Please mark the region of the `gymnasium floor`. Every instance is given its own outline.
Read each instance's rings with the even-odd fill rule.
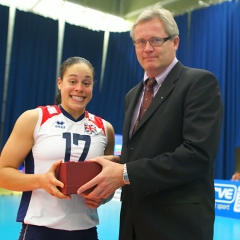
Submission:
[[[19,234],[20,228],[20,224],[15,222],[16,214],[18,206],[20,199],[20,194],[16,195],[0,195],[0,240],[17,240]],[[120,204],[118,196],[115,196],[112,201],[100,207],[99,208],[100,225],[98,227],[99,240],[118,240],[119,213],[120,209]],[[214,240],[240,240],[240,219],[235,219],[220,217],[216,217],[215,226],[215,233]]]

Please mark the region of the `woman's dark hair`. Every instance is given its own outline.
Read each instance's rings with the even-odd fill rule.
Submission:
[[[69,58],[65,60],[62,64],[60,68],[60,76],[61,80],[62,80],[66,70],[71,66],[78,63],[84,63],[89,66],[90,69],[92,69],[93,77],[94,75],[94,69],[92,65],[89,61],[84,58],[80,57],[69,57]],[[58,92],[55,99],[55,104],[61,104],[61,93],[59,90]]]

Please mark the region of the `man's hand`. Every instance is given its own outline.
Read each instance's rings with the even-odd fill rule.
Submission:
[[[106,199],[115,192],[115,190],[123,186],[124,185],[123,176],[123,164],[121,164],[114,162],[120,157],[112,156],[101,156],[103,157],[98,157],[87,161],[93,161],[98,163],[103,166],[102,167],[102,171],[97,176],[87,183],[78,189],[77,193],[82,196],[86,198],[86,196],[90,199],[102,199],[102,198]],[[96,186],[94,190],[90,193],[88,195],[84,194],[84,191],[94,186]]]

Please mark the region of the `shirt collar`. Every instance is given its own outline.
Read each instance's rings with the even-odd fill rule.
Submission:
[[[175,57],[171,64],[162,72],[155,77],[156,81],[157,81],[157,85],[162,85],[162,84],[166,77],[178,61],[179,60]],[[144,84],[145,82],[148,78],[149,78],[145,70],[143,81]]]

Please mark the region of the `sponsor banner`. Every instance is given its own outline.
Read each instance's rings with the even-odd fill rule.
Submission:
[[[214,180],[215,194],[215,214],[218,216],[228,217],[232,218],[236,218],[240,219],[240,181],[220,180]]]

